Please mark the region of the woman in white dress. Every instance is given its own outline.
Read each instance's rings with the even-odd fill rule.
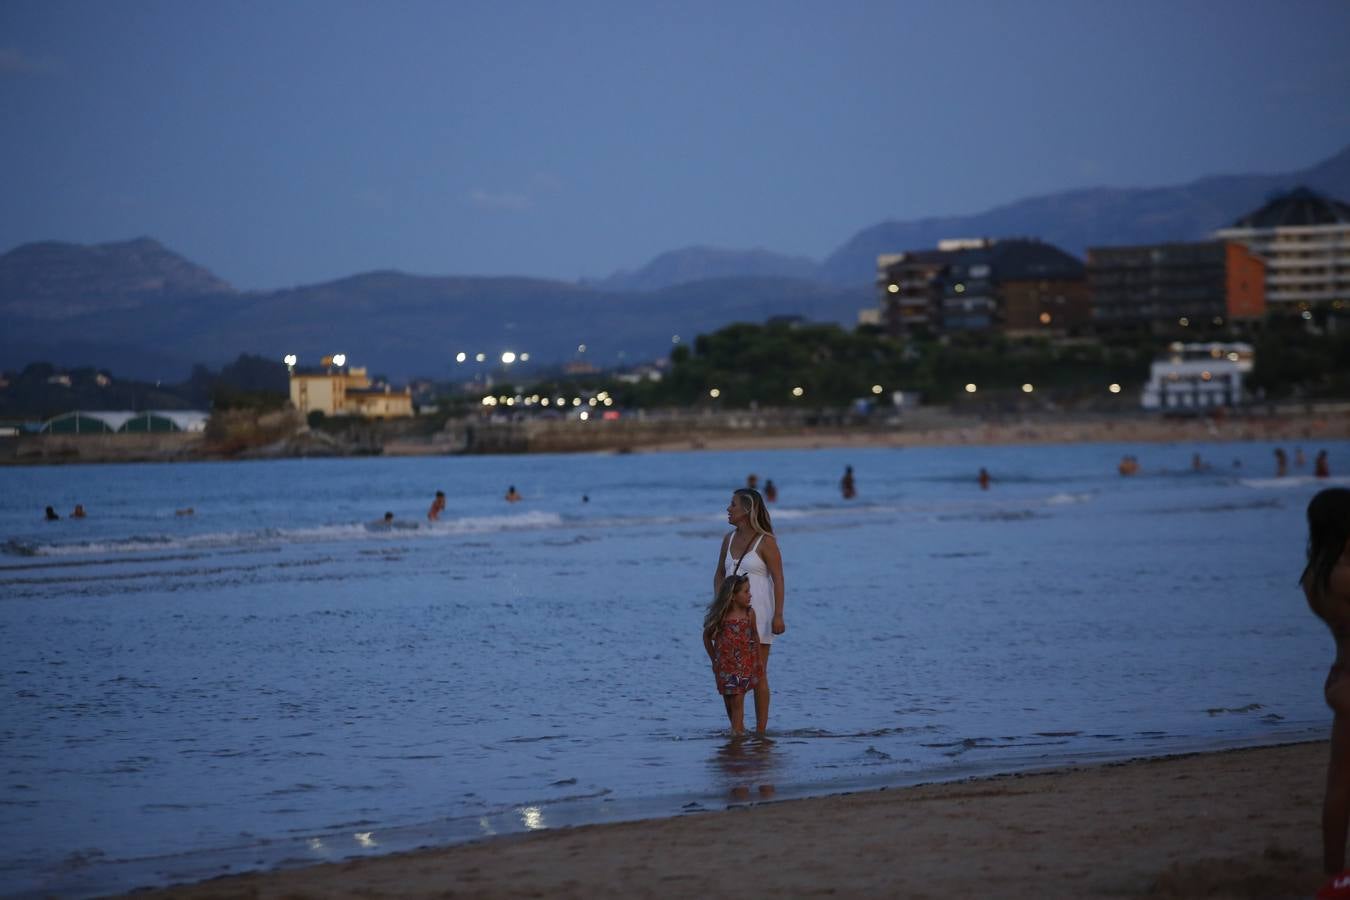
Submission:
[[[749,575],[752,606],[756,616],[762,673],[755,691],[756,733],[763,735],[767,727],[770,696],[767,668],[773,637],[785,633],[784,610],[784,585],[782,560],[765,503],[758,491],[750,488],[735,490],[727,509],[728,522],[736,529],[723,538],[714,579],[714,594],[718,591],[724,579],[734,574]]]

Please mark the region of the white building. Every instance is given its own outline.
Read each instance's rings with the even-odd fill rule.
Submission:
[[[1152,363],[1149,382],[1145,386],[1141,399],[1141,407],[1152,410],[1175,410],[1203,409],[1241,405],[1246,398],[1243,385],[1244,376],[1252,372],[1254,355],[1251,345],[1244,343],[1175,343],[1170,346],[1168,356]]]
[[[1336,310],[1350,310],[1350,205],[1325,197],[1305,188],[1299,188],[1272,200],[1262,207],[1213,234],[1217,238],[1242,243],[1266,263],[1266,308],[1273,314],[1300,315],[1311,320],[1313,308],[1325,307]]]

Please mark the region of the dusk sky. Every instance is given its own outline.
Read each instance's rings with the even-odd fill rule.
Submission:
[[[975,212],[1022,197],[1079,186],[1162,186],[1212,174],[1288,171],[1314,164],[1350,143],[1350,3],[1345,0],[1061,2],[631,2],[69,2],[0,0],[0,177],[4,194],[0,252],[36,239],[91,243],[151,236],[241,288],[278,288],[387,267],[420,274],[512,274],[595,279],[689,244],[765,249],[822,259],[859,229],[884,220]]]

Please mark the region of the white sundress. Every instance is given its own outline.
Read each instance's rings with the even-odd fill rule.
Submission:
[[[773,580],[764,561],[756,550],[764,537],[761,533],[756,538],[742,557],[738,558],[731,553],[731,540],[728,540],[723,573],[729,578],[735,573],[748,575],[751,594],[751,605],[755,613],[759,642],[768,645],[773,643],[772,622],[775,605]]]

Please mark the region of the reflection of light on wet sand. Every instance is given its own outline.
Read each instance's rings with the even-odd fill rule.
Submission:
[[[749,801],[755,793],[762,799],[771,799],[777,792],[772,777],[779,761],[774,751],[774,742],[766,738],[733,738],[718,749],[712,761],[730,784],[728,789],[731,799],[740,802]]]
[[[496,831],[487,817],[480,817],[479,822],[478,823],[481,831],[486,835],[495,835]]]
[[[326,855],[329,853],[329,849],[320,838],[311,838],[308,842],[308,846],[310,850],[316,853],[320,853]]]
[[[526,828],[532,830],[537,830],[547,828],[542,812],[539,807],[532,806],[530,807],[525,807],[521,809],[521,819]]]
[[[373,839],[373,832],[363,832],[352,835],[358,843],[365,848],[372,848],[378,846],[378,842]]]

